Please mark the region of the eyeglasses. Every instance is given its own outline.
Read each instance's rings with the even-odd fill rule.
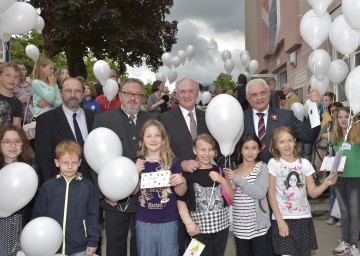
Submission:
[[[23,142],[22,140],[15,140],[13,141],[9,140],[5,139],[7,140],[2,140],[1,143],[3,146],[9,147],[13,144],[16,146],[20,146],[24,143]]]
[[[73,89],[66,89],[62,90],[62,93],[65,94],[69,94],[69,95],[73,93],[76,94],[82,94],[83,92],[83,90],[79,89],[71,90]]]
[[[124,95],[126,98],[130,98],[135,97],[137,99],[141,99],[145,96],[142,94],[140,94],[128,92],[121,91]]]

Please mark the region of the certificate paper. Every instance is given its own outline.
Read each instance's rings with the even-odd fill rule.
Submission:
[[[319,126],[321,124],[320,121],[320,117],[316,103],[310,100],[310,99],[308,100],[307,100],[305,104],[307,105],[308,111],[309,120],[312,128]]]
[[[325,156],[321,165],[320,170],[322,172],[328,172],[332,171],[332,167],[334,163],[335,159],[335,157],[333,157]],[[345,165],[346,161],[346,156],[342,156],[340,162],[336,171],[339,172],[343,172],[344,170]]]
[[[163,171],[159,171],[146,173],[142,173],[141,176],[141,182],[140,189],[153,188],[167,187],[171,186],[170,183],[170,178],[171,172],[170,170],[167,170]]]

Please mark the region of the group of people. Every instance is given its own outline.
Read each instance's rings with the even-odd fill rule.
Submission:
[[[338,118],[334,120],[333,148],[335,152],[341,148],[348,159],[344,173],[327,178],[322,185],[316,186],[312,178],[314,168],[298,151],[297,142],[314,143],[319,135],[320,127],[311,128],[309,120],[299,121],[291,111],[278,108],[270,105],[271,92],[267,83],[262,79],[254,79],[246,84],[245,93],[249,106],[244,112],[244,133],[237,146],[235,157],[236,167],[231,169],[216,165],[218,157],[218,146],[206,126],[205,112],[195,107],[200,85],[188,77],[177,81],[175,91],[178,104],[174,109],[160,113],[159,108],[165,101],[160,103],[158,90],[162,90],[163,84],[154,85],[154,101],[148,103],[149,111],[141,111],[144,100],[144,83],[137,78],[126,78],[120,85],[118,97],[121,103],[119,107],[97,114],[91,109],[82,108],[86,89],[83,82],[77,78],[65,77],[59,87],[53,77],[53,64],[41,66],[37,84],[38,90],[50,92],[45,96],[51,95],[52,104],[32,97],[39,108],[52,108],[36,116],[35,159],[24,133],[15,123],[4,123],[0,131],[1,147],[0,161],[5,165],[18,161],[34,163],[40,178],[40,189],[34,200],[23,209],[6,218],[0,218],[0,228],[5,230],[15,218],[20,227],[22,219],[46,216],[54,218],[63,228],[63,243],[58,252],[68,255],[94,255],[101,253],[101,225],[105,227],[107,256],[126,255],[129,249],[131,255],[183,255],[190,241],[195,239],[205,245],[202,255],[224,255],[230,223],[228,205],[233,204],[233,226],[236,244],[237,255],[309,255],[317,246],[307,193],[312,197],[317,197],[331,185],[335,185],[335,192],[338,198],[343,226],[341,243],[333,252],[338,256],[350,251],[354,255],[360,255],[356,245],[359,231],[359,198],[358,145],[360,124],[354,124],[345,140],[345,122],[351,113],[346,109],[339,109]],[[164,187],[141,188],[141,184],[125,199],[116,202],[104,196],[97,185],[97,175],[87,163],[82,151],[86,138],[90,132],[99,127],[108,128],[115,132],[121,140],[124,156],[133,160],[140,175],[161,171],[170,172],[169,185]],[[0,95],[11,98],[16,96],[4,93],[2,87],[12,91],[19,83],[20,71],[15,63],[5,63],[0,68]],[[11,228],[8,236],[0,236],[0,255],[15,255],[20,248],[19,240],[20,228]],[[316,90],[312,90],[309,95],[310,99],[320,105],[320,96]],[[128,233],[131,237],[128,249]],[[33,213],[24,214],[24,209]]]

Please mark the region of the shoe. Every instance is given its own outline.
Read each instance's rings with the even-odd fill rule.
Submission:
[[[358,248],[354,245],[353,245],[349,247],[350,253],[350,255],[355,256],[360,256],[360,253],[359,248]]]
[[[334,222],[336,222],[334,218],[330,217],[326,222],[328,225],[332,225],[336,223]]]
[[[350,253],[350,245],[343,241],[338,240],[339,244],[339,246],[334,249],[333,252],[334,255],[344,255],[348,253]]]
[[[338,227],[342,227],[342,224],[341,220],[339,220],[336,225]]]

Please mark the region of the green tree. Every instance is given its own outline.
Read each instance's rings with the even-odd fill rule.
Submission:
[[[227,90],[231,90],[235,88],[236,84],[232,79],[232,75],[230,74],[228,74],[220,73],[217,77],[215,81],[213,81],[214,85],[218,88],[221,88],[225,93]]]
[[[161,65],[161,54],[170,50],[176,41],[177,21],[166,21],[165,16],[173,5],[173,0],[101,0],[29,0],[33,7],[41,9],[41,15],[45,21],[45,27],[43,31],[44,39],[43,46],[50,58],[64,51],[67,58],[67,65],[72,76],[81,75],[87,77],[87,72],[84,57],[91,51],[96,59],[112,59],[117,64],[120,71],[124,73],[127,64],[131,66],[140,65],[144,62],[154,71]]]

